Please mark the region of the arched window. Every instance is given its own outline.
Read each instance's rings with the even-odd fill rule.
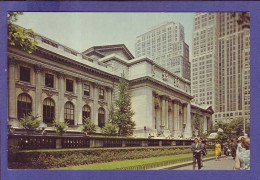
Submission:
[[[103,127],[105,126],[105,110],[103,108],[99,108],[98,113],[98,126],[102,128]]]
[[[54,101],[50,98],[46,98],[43,102],[43,122],[50,125],[53,123],[55,116],[55,105]]]
[[[27,94],[23,93],[19,95],[17,101],[17,116],[19,120],[22,116],[23,118],[23,115],[27,115],[32,112],[32,100],[30,96]]]
[[[84,105],[86,106],[83,106],[82,114],[83,122],[84,124],[84,117],[87,118],[91,118],[91,110],[89,106],[88,105]]]
[[[64,116],[65,122],[66,122],[70,125],[74,125],[74,107],[73,103],[68,101],[67,103],[66,101],[64,112]]]

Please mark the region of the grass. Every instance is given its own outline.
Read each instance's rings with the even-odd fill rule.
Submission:
[[[64,170],[102,170],[121,169],[140,169],[148,169],[152,167],[158,167],[164,165],[172,164],[182,162],[188,161],[192,160],[192,154],[190,153],[188,154],[183,154],[168,156],[156,157],[140,159],[133,160],[117,161],[105,163],[100,163],[85,165],[75,166],[71,166],[60,168],[57,169]],[[209,157],[214,156],[215,152],[213,151],[208,151],[208,153],[206,157]]]

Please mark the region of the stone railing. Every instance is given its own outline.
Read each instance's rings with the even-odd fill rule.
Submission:
[[[168,146],[190,146],[193,141],[191,140],[186,140],[164,139],[153,139],[141,138],[107,137],[87,137],[82,134],[71,136],[66,135],[62,136],[58,136],[54,134],[46,135],[39,135],[13,134],[8,134],[8,146],[14,146],[21,150],[28,149],[48,149],[71,148],[95,148],[100,147],[98,148],[115,147],[135,147]]]

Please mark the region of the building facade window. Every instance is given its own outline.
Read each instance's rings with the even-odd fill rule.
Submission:
[[[91,110],[89,106],[87,105],[83,106],[82,114],[83,122],[84,123],[85,123],[84,120],[84,118],[91,118]]]
[[[99,108],[98,113],[98,126],[101,128],[105,126],[105,110],[103,108]]]
[[[45,76],[45,86],[47,87],[54,88],[54,75],[46,73]]]
[[[47,125],[51,125],[53,122],[55,118],[55,105],[54,101],[50,98],[46,98],[43,102],[43,122],[47,124]]]
[[[86,96],[90,96],[90,85],[86,84],[84,84],[84,88],[83,89],[85,97]]]
[[[64,116],[65,122],[69,124],[70,125],[74,125],[74,106],[72,102],[66,102],[64,109]]]
[[[71,92],[73,92],[73,80],[67,79],[66,80],[66,91]]]
[[[20,67],[20,79],[21,81],[30,82],[30,68],[25,67],[21,66]]]
[[[27,94],[23,93],[24,94],[20,94],[18,97],[17,102],[17,118],[19,119],[25,115],[27,115],[32,112],[32,101],[31,97]]]
[[[104,99],[104,89],[100,88],[99,89],[99,99]]]

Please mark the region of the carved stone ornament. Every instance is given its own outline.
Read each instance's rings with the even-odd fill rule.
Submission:
[[[85,99],[85,103],[88,105],[90,102],[88,99]]]
[[[47,91],[46,93],[48,97],[52,97],[53,95],[54,94],[50,91]]]
[[[105,107],[103,106],[107,103],[103,101],[99,101],[99,105],[102,107]]]
[[[23,92],[28,93],[30,91],[30,87],[29,89],[28,85],[24,84],[24,86],[23,84],[21,88]]]
[[[162,75],[162,79],[165,81],[169,80],[168,79],[168,72],[167,74],[165,70]]]
[[[155,65],[152,65],[151,72],[153,78],[155,75]]]

